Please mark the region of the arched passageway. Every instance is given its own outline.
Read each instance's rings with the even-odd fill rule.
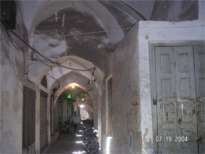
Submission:
[[[65,86],[64,90],[57,99],[52,108],[53,112],[52,113],[51,120],[53,124],[52,123],[51,129],[52,129],[51,133],[54,134],[55,132],[59,132],[60,134],[59,140],[54,142],[53,146],[46,150],[47,153],[86,153],[85,146],[84,144],[85,140],[84,132],[81,132],[85,129],[79,128],[85,125],[81,125],[86,122],[90,122],[91,124],[91,128],[94,128],[93,121],[94,121],[93,116],[94,116],[93,111],[93,103],[91,98],[85,88],[75,82],[71,82]],[[96,142],[96,148],[99,148],[98,142]]]
[[[115,1],[97,0],[88,1],[82,0],[75,1],[37,0],[28,1],[18,0],[0,1],[0,126],[0,153],[4,154],[11,153],[25,154],[30,153],[38,154],[43,153],[96,154],[149,154],[172,153],[201,154],[205,153],[204,145],[204,88],[204,56],[204,17],[205,3],[199,0],[191,1],[160,1],[156,0],[144,1],[134,0],[130,1],[124,0]],[[14,15],[11,23],[6,16],[10,13]],[[180,137],[181,144],[172,140],[176,136]],[[167,142],[160,142],[163,136]]]

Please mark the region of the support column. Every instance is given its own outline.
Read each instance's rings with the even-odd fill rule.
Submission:
[[[107,127],[108,125],[108,117],[109,119],[108,115],[109,117],[108,113],[107,98],[106,100],[107,96],[106,93],[107,91],[106,86],[107,88],[106,84],[106,80],[103,80],[103,83],[101,87],[101,92],[102,90],[100,105],[101,103],[101,152],[104,154],[106,150],[106,138],[108,135]]]
[[[40,154],[40,89],[37,85],[36,90],[36,104],[35,102],[36,108],[36,115],[35,124],[36,122],[35,128],[36,126],[35,131],[35,148],[36,154]]]
[[[50,97],[51,97],[49,93],[48,95],[47,102],[47,117],[48,123],[47,121],[48,127],[47,126],[48,130],[48,145],[52,144],[51,143],[51,112],[50,114],[51,111],[50,100],[51,102]]]
[[[102,110],[103,96],[103,88],[104,90],[103,85],[102,83],[104,82],[100,82],[97,87],[98,91],[97,104],[98,119],[98,130],[99,144],[101,149],[102,143]]]
[[[13,153],[22,154],[22,111],[23,107],[22,106],[23,102],[22,97],[23,99],[22,92],[22,83],[20,80],[22,74],[21,70],[22,66],[20,62],[20,58],[18,59],[15,54],[16,50],[10,46],[9,42],[6,42],[6,36],[4,32],[3,34],[0,28],[0,89],[0,124],[0,153]],[[19,52],[19,57],[23,56]],[[18,65],[15,64],[19,61]]]

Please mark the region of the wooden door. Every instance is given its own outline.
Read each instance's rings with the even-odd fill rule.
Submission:
[[[197,146],[195,140],[196,130],[194,126],[196,122],[196,116],[194,116],[195,104],[193,98],[195,98],[195,85],[194,74],[193,51],[193,47],[155,47],[155,71],[156,91],[157,89],[156,95],[154,106],[152,106],[156,108],[155,113],[157,125],[156,132],[157,130],[155,140],[157,144],[157,153],[162,154],[171,153],[176,154],[181,153],[192,154],[197,152]]]
[[[174,59],[173,49],[169,47],[158,47],[155,49],[156,61],[156,82],[157,96],[156,100],[157,110],[156,114],[157,118],[157,135],[155,138],[156,142],[158,146],[157,149],[157,153],[162,154],[166,153],[168,151],[174,153],[176,145],[175,143],[165,141],[165,137],[169,136],[173,138],[176,134],[177,130],[176,124],[177,118],[177,110],[176,105],[177,107],[176,98],[176,90],[175,69],[175,64]]]
[[[174,47],[174,53],[176,57],[175,59],[176,61],[176,67],[175,71],[176,77],[176,88],[177,104],[176,109],[177,107],[177,126],[177,135],[174,142],[178,143],[177,144],[178,153],[187,154],[197,154],[197,144],[196,140],[197,134],[197,128],[196,121],[197,123],[196,112],[196,104],[195,100],[196,96],[195,91],[195,83],[194,64],[193,47],[191,46],[188,46],[184,47]]]
[[[194,48],[195,58],[195,65],[196,83],[196,89],[197,95],[196,99],[198,110],[197,109],[198,119],[198,138],[197,138],[199,154],[204,154],[205,152],[205,46],[201,46],[203,45],[199,46],[195,46]]]

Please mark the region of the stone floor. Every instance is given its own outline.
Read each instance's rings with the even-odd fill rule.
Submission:
[[[86,154],[86,153],[83,148],[83,146],[81,142],[81,137],[77,137],[76,134],[71,134],[67,135],[64,135],[59,138],[59,140],[57,140],[54,144],[50,146],[48,150],[46,150],[45,154]]]

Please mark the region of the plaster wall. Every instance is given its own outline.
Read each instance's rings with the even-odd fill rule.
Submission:
[[[112,120],[112,128],[111,137],[112,135],[111,152],[113,154],[128,154],[128,153],[132,154],[137,153],[137,150],[140,150],[140,126],[138,113],[139,107],[138,101],[137,68],[137,37],[138,31],[136,26],[131,30],[125,38],[120,44],[112,56],[112,75],[113,79],[112,100],[112,114],[111,112]]]
[[[149,62],[150,47],[152,44],[159,43],[166,45],[173,44],[178,44],[182,43],[188,45],[190,42],[205,41],[205,23],[199,20],[197,21],[177,22],[165,22],[143,21],[139,22],[139,33],[138,37],[139,53],[138,63],[139,71],[139,88],[141,109],[141,121],[142,143],[142,154],[153,154],[153,133],[152,112],[152,103],[151,90],[150,71],[150,60]]]
[[[37,85],[35,85],[30,81],[28,81],[26,77],[27,67],[27,55],[28,51],[27,47],[23,44],[15,37],[10,33],[12,41],[10,40],[2,27],[0,27],[0,154],[11,153],[20,154],[29,152],[33,151],[38,152],[40,140],[39,136],[40,130],[40,115],[39,113],[40,109],[39,107],[40,101],[38,98],[38,94],[40,90]],[[36,126],[35,139],[35,145],[31,145],[27,151],[27,152],[23,151],[22,147],[23,125],[23,86],[31,87],[34,91],[35,89],[37,94],[36,97],[36,121],[35,128]],[[21,17],[20,10],[18,10],[17,17],[17,25],[15,31],[16,33],[26,40],[27,40],[27,34]]]
[[[6,41],[7,37],[3,32],[1,28],[0,31],[0,87],[0,142],[0,153],[16,153],[21,154],[22,152],[22,104],[23,100],[22,91],[22,83],[19,78],[22,78],[23,70],[23,60],[22,58],[23,56],[21,52],[16,50],[7,40]]]

